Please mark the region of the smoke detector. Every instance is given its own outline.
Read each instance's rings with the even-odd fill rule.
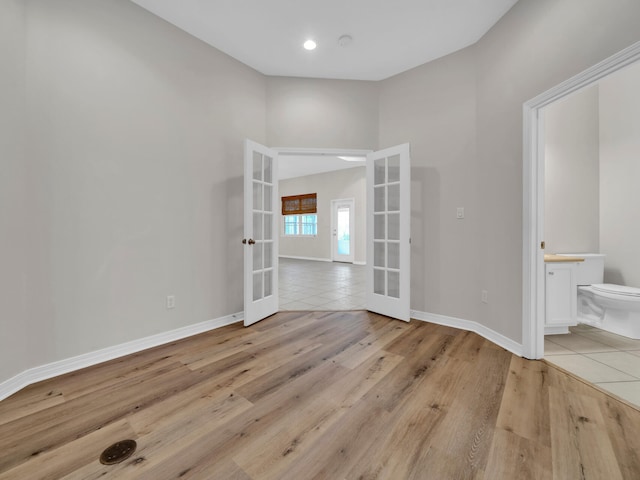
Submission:
[[[353,42],[353,38],[349,35],[344,35],[340,36],[338,40],[338,45],[343,48],[348,46]]]

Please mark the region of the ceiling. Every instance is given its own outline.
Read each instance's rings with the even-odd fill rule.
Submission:
[[[518,0],[511,0],[234,0],[131,0],[135,3],[240,61],[266,75],[363,80],[381,80],[461,49],[478,41]],[[318,46],[314,51],[303,50],[302,43],[309,38],[315,39]],[[353,41],[345,47],[338,45],[339,36],[351,35]]]
[[[303,176],[333,171],[366,166],[364,161],[366,157],[362,156],[362,161],[346,161],[338,157],[329,155],[286,155],[280,154],[278,158],[278,165],[279,179],[281,180]]]

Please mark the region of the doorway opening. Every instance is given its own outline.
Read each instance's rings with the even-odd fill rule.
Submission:
[[[367,310],[408,322],[410,318],[410,145],[406,143],[366,154],[365,166],[366,216],[366,235],[364,235],[366,255],[365,274],[365,304]],[[285,223],[289,224],[286,230],[297,231],[292,222],[285,222],[280,218],[296,210],[299,215],[316,214],[317,193],[279,197],[279,167],[280,152],[245,138],[244,153],[244,248],[244,325],[248,326],[279,311],[279,241],[285,238]],[[282,210],[277,209],[281,202]]]
[[[366,229],[366,156],[371,150],[302,149],[276,148],[279,154],[279,193],[281,197],[292,195],[317,194],[317,212],[314,219],[317,230],[310,235],[288,235],[283,230],[279,245],[279,298],[280,310],[360,310],[366,308],[365,301],[366,279],[365,273],[366,253],[365,247]],[[292,217],[283,217],[283,226]]]
[[[331,200],[331,232],[332,262],[354,263],[354,245],[355,233],[354,229],[355,221],[355,199],[352,198],[348,199],[343,199]]]
[[[640,42],[639,42],[529,101],[524,104],[523,113],[524,132],[523,183],[523,349],[525,357],[538,359],[543,358],[545,353],[545,324],[547,316],[546,281],[544,257],[545,239],[545,109],[555,103],[595,85],[606,77],[628,66],[640,61]]]

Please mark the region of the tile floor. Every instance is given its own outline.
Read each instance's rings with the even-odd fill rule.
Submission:
[[[365,266],[342,263],[299,260],[295,259],[279,258],[279,298],[280,310],[357,310],[365,308]]]
[[[545,336],[545,359],[640,407],[640,340],[634,340],[598,329],[587,325],[581,324],[570,328],[571,333],[564,335],[551,335]]]

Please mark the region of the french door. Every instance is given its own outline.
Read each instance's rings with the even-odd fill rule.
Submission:
[[[368,310],[405,321],[410,320],[410,149],[408,143],[368,154],[366,166],[367,186],[367,227],[366,306]],[[278,312],[278,242],[279,234],[278,155],[276,151],[249,140],[245,140],[244,153],[244,324],[247,326]]]
[[[410,144],[404,144],[367,154],[366,172],[367,178],[367,227],[366,306],[368,310],[405,321],[410,320]]]
[[[250,325],[277,312],[278,308],[278,240],[279,236],[278,181],[277,152],[250,140],[245,140],[244,149],[244,237],[243,241],[244,259],[244,326]]]

